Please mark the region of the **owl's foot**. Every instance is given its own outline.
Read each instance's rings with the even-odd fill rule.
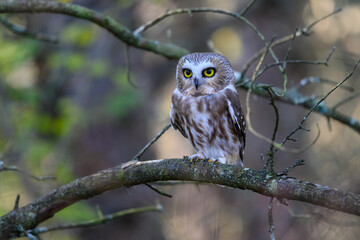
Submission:
[[[214,159],[210,157],[211,158],[206,158],[204,161],[203,165],[206,165],[204,164],[209,163],[214,166],[215,165],[220,163],[221,162],[217,159]]]
[[[188,163],[190,164],[195,163],[199,161],[200,161],[201,158],[200,157],[196,155],[191,155],[193,156],[188,157]]]

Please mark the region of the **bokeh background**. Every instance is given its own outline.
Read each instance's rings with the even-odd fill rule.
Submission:
[[[56,35],[60,44],[46,43],[14,35],[4,27],[0,29],[0,151],[11,149],[0,159],[7,165],[15,165],[36,175],[57,176],[57,181],[40,182],[14,172],[0,172],[0,216],[13,208],[17,193],[21,195],[20,206],[26,204],[55,188],[78,178],[128,161],[169,122],[170,97],[175,85],[175,70],[177,62],[152,53],[130,47],[131,85],[127,80],[125,45],[108,32],[91,23],[71,17],[53,14],[15,14],[7,16],[14,22],[25,25],[29,30]],[[43,239],[75,240],[92,239],[269,239],[267,216],[268,198],[249,191],[206,185],[179,184],[160,187],[174,196],[170,199],[161,196],[144,186],[115,190],[76,204],[60,212],[41,225],[46,226],[92,219],[102,214],[159,203],[164,207],[163,213],[146,213],[128,216],[98,227],[54,232],[42,235]],[[360,3],[356,0],[310,0],[306,1],[258,0],[246,15],[269,40],[273,35],[284,36],[341,7],[341,12],[321,22],[313,28],[314,34],[296,39],[288,59],[324,60],[333,46],[337,48],[327,67],[320,65],[287,65],[288,88],[298,85],[301,79],[314,76],[338,82],[344,79],[360,56]],[[287,145],[299,149],[316,137],[316,124],[320,125],[321,135],[315,145],[301,154],[279,152],[276,156],[276,170],[280,171],[294,163],[298,159],[306,159],[306,165],[295,169],[290,176],[360,194],[360,135],[348,127],[314,112],[305,125],[312,131],[298,133],[299,142]],[[166,19],[144,33],[145,37],[182,46],[192,51],[209,51],[208,42],[228,57],[234,69],[239,71],[253,54],[264,46],[254,31],[237,19],[213,13],[175,15]],[[280,239],[357,239],[360,234],[360,218],[303,203],[291,201],[287,207],[275,201],[274,210],[275,235]],[[161,0],[134,1],[128,0],[106,1],[76,0],[72,2],[110,15],[132,30],[170,9],[189,7],[213,7],[238,12],[248,1],[228,0],[224,1],[206,0],[197,1]],[[143,160],[180,157],[194,153],[191,146],[179,133],[171,129],[144,155]],[[274,113],[267,99],[251,95],[252,125],[259,132],[270,138],[274,125]],[[277,103],[280,114],[278,142],[297,126],[307,111],[301,107]],[[263,169],[261,155],[267,153],[270,145],[248,133],[244,166],[255,169]],[[325,101],[330,106],[359,91],[359,73],[344,84],[353,90],[339,89]],[[300,89],[301,93],[311,96],[322,96],[332,88],[331,84],[311,83]],[[278,68],[271,68],[256,81],[281,87],[283,80]],[[355,98],[337,109],[360,120],[359,98]],[[284,59],[288,47],[288,43],[274,49],[279,59]],[[244,105],[246,91],[238,90]],[[266,63],[272,62],[268,56]]]

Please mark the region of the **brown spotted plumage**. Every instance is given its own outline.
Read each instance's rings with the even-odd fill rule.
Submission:
[[[245,120],[238,95],[234,85],[235,81],[234,72],[230,65],[229,61],[223,56],[215,53],[191,53],[181,58],[178,63],[176,76],[177,80],[177,86],[173,93],[170,114],[171,123],[173,128],[179,130],[181,134],[191,142],[197,153],[190,156],[190,160],[197,157],[203,159],[211,158],[222,163],[243,165],[243,159],[245,144]]]

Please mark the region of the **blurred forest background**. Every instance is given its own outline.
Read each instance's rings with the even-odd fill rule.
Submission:
[[[175,70],[177,62],[146,51],[130,48],[131,84],[127,80],[125,45],[111,34],[93,23],[67,16],[54,14],[8,14],[12,21],[25,26],[30,30],[57,36],[59,44],[47,43],[15,35],[2,26],[0,33],[0,149],[7,152],[0,160],[7,165],[14,165],[38,176],[56,176],[56,181],[37,181],[17,172],[0,172],[0,216],[13,209],[17,193],[21,195],[20,206],[25,204],[58,187],[75,179],[128,161],[169,122],[170,97],[175,85]],[[53,232],[42,235],[43,239],[73,240],[90,239],[269,239],[267,216],[268,198],[252,192],[208,185],[181,184],[161,187],[174,196],[170,200],[143,186],[109,192],[64,209],[42,225],[46,226],[92,219],[100,213],[105,214],[131,208],[161,203],[164,208],[163,213],[145,213],[127,216],[104,225],[89,228]],[[313,75],[339,83],[352,68],[360,54],[360,4],[358,0],[258,1],[246,15],[268,39],[275,35],[279,37],[293,33],[297,26],[302,27],[340,7],[343,11],[315,25],[312,36],[296,38],[288,59],[324,60],[334,45],[337,48],[327,67],[320,65],[288,65],[289,88],[297,85],[303,79]],[[281,171],[299,159],[306,159],[306,165],[295,169],[290,176],[360,194],[360,135],[346,126],[313,112],[306,125],[311,131],[298,134],[299,141],[288,146],[300,148],[316,137],[316,124],[320,125],[321,135],[315,145],[301,154],[278,152],[275,169]],[[254,31],[237,19],[213,13],[179,14],[168,18],[143,33],[145,37],[179,45],[193,51],[209,51],[208,40],[229,59],[234,69],[239,71],[251,56],[265,45]],[[286,207],[277,203],[273,208],[277,239],[357,239],[360,234],[360,218],[293,201]],[[170,9],[190,7],[210,7],[239,12],[249,1],[181,0],[154,0],[140,1],[122,0],[110,1],[76,0],[72,2],[112,16],[122,24],[133,30]],[[171,129],[144,155],[143,160],[179,157],[193,153],[192,147],[179,133]],[[251,102],[252,112],[251,118],[254,128],[265,136],[271,137],[275,118],[269,100],[252,94]],[[296,127],[308,110],[278,102],[280,117],[278,142]],[[254,169],[263,169],[261,154],[267,154],[269,144],[248,133],[245,155],[245,166]],[[358,73],[345,84],[354,90],[339,89],[325,101],[330,107],[360,90]],[[310,83],[300,90],[303,94],[321,97],[332,88],[332,84]],[[281,87],[283,80],[278,68],[271,68],[256,81]],[[360,121],[359,97],[337,109]],[[289,44],[284,44],[274,50],[280,59],[284,59]],[[244,106],[246,91],[238,90]],[[273,60],[268,56],[265,62],[269,64]],[[251,77],[252,71],[248,71],[247,77]]]

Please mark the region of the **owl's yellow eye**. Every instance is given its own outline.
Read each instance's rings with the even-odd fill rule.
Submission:
[[[190,78],[192,75],[192,71],[188,69],[184,69],[183,72],[185,78]]]
[[[202,76],[209,77],[213,77],[215,73],[215,69],[213,68],[208,68],[204,70],[202,74],[204,75]]]

